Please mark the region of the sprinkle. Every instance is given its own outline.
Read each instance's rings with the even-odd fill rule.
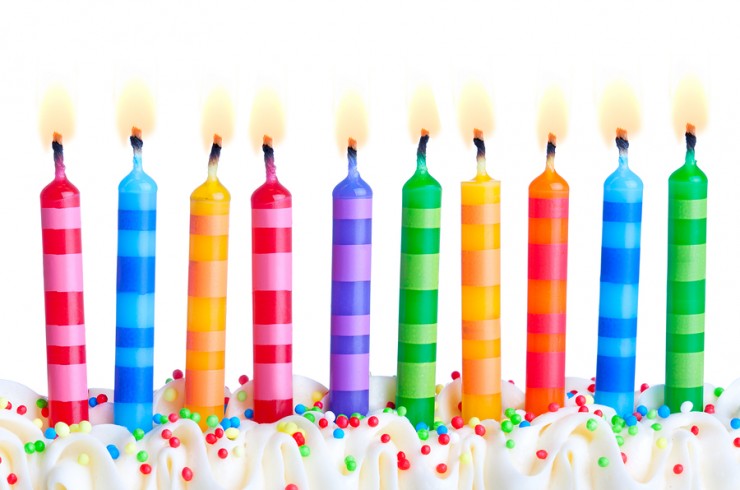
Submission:
[[[300,432],[296,432],[292,434],[293,439],[294,439],[298,446],[303,446],[305,443],[305,438]],[[237,433],[238,435],[238,430]]]
[[[553,402],[548,405],[548,411],[553,413],[558,411],[560,407],[559,404]]]
[[[538,450],[536,453],[537,458],[542,459],[542,460],[546,459],[548,455],[547,451],[543,450]]]
[[[183,372],[179,369],[173,370],[172,377],[176,380],[183,378]]]
[[[112,444],[105,446],[108,451],[112,459],[115,460],[119,458],[120,454],[120,452],[116,446]]]
[[[55,429],[51,427],[48,427],[44,432],[44,437],[51,440],[55,439],[57,435]]]
[[[185,419],[189,419],[191,415],[191,411],[187,408],[184,407],[180,409],[179,413],[179,417]]]
[[[239,402],[243,402],[246,400],[247,396],[246,392],[242,390],[239,390],[236,395],[237,399]]]
[[[138,441],[142,440],[145,435],[145,433],[142,428],[138,428],[134,430],[132,434],[136,441]]]
[[[656,442],[656,446],[661,449],[665,449],[666,448],[668,443],[666,439],[667,438],[661,437],[659,438],[658,438]]]
[[[519,424],[520,429],[521,428],[530,427],[531,425],[531,423],[525,420]]]
[[[41,413],[42,417],[47,418],[49,417],[49,408],[48,406],[41,409]]]
[[[145,463],[140,466],[140,472],[145,475],[149,475],[151,473],[152,469],[152,468],[149,464]]]
[[[506,408],[504,412],[504,416],[507,418],[511,418],[516,414],[516,410],[513,408]]]
[[[407,412],[407,411],[406,407],[402,406],[399,406],[397,409],[397,414],[402,417],[406,416]]]
[[[643,417],[647,415],[648,411],[647,407],[644,406],[644,405],[640,405],[636,407],[636,412],[643,416]]]
[[[525,420],[531,423],[534,419],[535,418],[535,414],[531,412],[525,412],[525,417],[524,415]]]
[[[368,418],[367,422],[370,427],[375,427],[378,425],[379,421],[377,417],[376,416],[372,416]]]
[[[137,453],[136,457],[138,461],[143,463],[143,462],[147,461],[147,460],[149,456],[147,452],[143,450],[142,450]]]
[[[170,423],[174,423],[178,421],[179,420],[179,416],[178,414],[173,412],[174,413],[170,413],[167,418]]]
[[[438,396],[440,394],[444,386],[441,384],[437,384],[435,387],[435,392]]]
[[[103,393],[99,394],[98,394],[96,398],[98,405],[109,402],[108,401],[108,397],[106,394]]]
[[[333,432],[333,437],[336,439],[343,439],[344,437],[344,431],[340,428],[335,428]]]
[[[653,423],[651,426],[651,427],[654,431],[658,431],[662,430],[662,425],[659,423]]]
[[[691,428],[691,433],[698,437],[699,434],[699,427],[692,425]]]
[[[224,435],[224,431],[221,427],[217,427],[214,432],[214,433],[218,439],[222,438]]]
[[[170,447],[174,448],[178,448],[181,444],[181,442],[179,438],[177,437],[172,437],[169,439],[169,443]]]
[[[167,429],[163,429],[160,435],[164,439],[169,439],[172,437],[172,433],[171,430]]]
[[[628,434],[632,436],[635,436],[638,432],[639,430],[637,425],[633,425],[635,426],[630,426],[628,429]]]
[[[231,427],[231,423],[230,419],[226,418],[225,418],[221,420],[220,424],[223,429],[227,429]]]
[[[442,434],[438,436],[438,440],[439,444],[444,445],[445,445],[449,444],[450,440],[450,438],[449,434]]]
[[[218,418],[216,415],[209,415],[206,419],[206,425],[210,428],[215,428],[218,424],[219,423]]]
[[[37,452],[40,453],[44,451],[46,446],[44,442],[40,440],[37,440],[34,444],[36,453]]]
[[[5,408],[7,408],[7,406],[9,403],[9,401],[4,397],[0,397],[0,407]]]
[[[345,466],[348,471],[351,472],[355,471],[357,467],[356,461],[354,457],[350,455],[348,455],[344,460]]]
[[[420,422],[416,424],[415,429],[417,431],[424,429],[424,430],[428,429],[428,425],[424,422]]]
[[[15,485],[13,484],[17,483],[18,479],[15,473],[9,473],[6,479],[7,481],[10,485]]]
[[[336,419],[336,416],[333,411],[329,410],[324,413],[324,417],[328,420],[329,423],[333,423]]]
[[[595,419],[591,418],[587,420],[586,424],[586,428],[590,431],[592,431],[592,432],[596,430],[598,426],[598,422]]]
[[[714,393],[715,397],[719,397],[723,394],[724,390],[725,389],[721,387],[717,387],[716,389],[715,387]]]
[[[213,433],[208,433],[207,435],[206,433],[205,439],[207,443],[212,445],[216,443],[218,439]]]
[[[314,408],[320,409],[323,409],[323,403],[321,401],[317,401],[313,403]]]
[[[77,460],[78,464],[85,466],[89,464],[90,460],[89,454],[85,453],[80,453]]]
[[[603,457],[603,456],[598,459],[598,465],[603,468],[607,467],[609,464],[609,460],[607,457]]]
[[[589,386],[587,388],[588,391],[592,393],[596,392],[595,391],[595,384],[593,383],[591,384],[589,384]]]
[[[670,408],[666,405],[662,405],[662,406],[658,408],[658,414],[661,418],[665,418],[669,417],[670,413]]]
[[[246,409],[244,413],[245,418],[250,420],[253,418],[254,414],[254,413],[253,409],[249,408],[250,409]]]
[[[309,446],[305,445],[299,447],[299,450],[302,457],[308,457],[310,454],[310,450]]]
[[[626,464],[628,459],[628,458],[626,454],[627,453],[621,452],[621,457],[624,464]]]
[[[407,459],[403,459],[405,460],[398,461],[397,465],[400,470],[408,470],[410,467],[410,461]]]
[[[513,449],[515,446],[515,441],[512,439],[507,439],[505,444],[506,448],[511,449]]]
[[[733,440],[733,442],[734,446],[740,448],[740,437],[738,437]]]
[[[89,406],[92,408],[96,407],[98,403],[97,404],[97,400],[95,397],[91,397],[88,401]]]
[[[25,405],[19,405],[16,410],[16,412],[20,415],[24,415],[27,413],[27,409]]]
[[[322,429],[327,427],[329,423],[327,419],[325,418],[321,418],[318,422],[319,427],[322,428]]]
[[[460,455],[459,459],[462,464],[467,464],[471,462],[472,458],[472,457],[470,450],[466,451]]]
[[[682,473],[684,468],[683,467],[681,464],[675,464],[673,468],[673,472],[678,475]]]
[[[653,420],[656,419],[657,415],[657,410],[653,409],[652,409],[648,411],[646,416],[649,420]]]
[[[311,396],[311,399],[313,403],[318,402],[322,399],[324,395],[320,392],[318,391],[314,391]]]
[[[630,415],[624,418],[625,422],[628,427],[631,427],[636,425],[638,421],[636,416],[632,415]]]
[[[388,443],[391,439],[390,435],[386,433],[382,434],[380,439],[382,443]]]
[[[439,425],[436,427],[436,431],[438,435],[448,433],[448,429],[447,426],[443,425]]]
[[[355,428],[359,427],[360,423],[360,419],[357,417],[353,416],[349,418],[349,425],[354,428]]]
[[[130,455],[131,455],[135,453],[137,449],[136,444],[132,442],[128,442],[124,447],[124,452]]]
[[[191,481],[193,477],[193,471],[187,466],[182,469],[181,474],[182,478],[186,481]]]
[[[244,447],[242,446],[237,446],[239,445],[235,446],[234,447],[232,451],[234,456],[238,458],[243,456],[244,454]]]
[[[299,490],[298,486],[294,484],[288,484],[285,488],[285,490]]]
[[[426,429],[419,429],[417,432],[417,434],[420,440],[425,441],[429,438],[429,431]]]
[[[463,418],[459,416],[456,416],[452,418],[451,423],[454,428],[459,430],[463,427],[464,423]]]
[[[480,419],[476,417],[471,417],[468,422],[469,427],[473,428],[477,425],[480,424]]]
[[[509,433],[513,431],[513,426],[514,424],[509,420],[503,420],[501,424],[501,430],[506,433]]]
[[[90,422],[86,420],[84,420],[79,423],[79,429],[81,433],[90,433],[92,430],[92,426]]]
[[[157,413],[152,416],[152,419],[153,423],[158,425],[162,423],[164,418],[162,414]]]
[[[301,415],[306,412],[307,408],[305,405],[301,404],[297,404],[294,408],[294,412],[299,415]]]
[[[228,456],[228,450],[224,448],[220,448],[217,453],[218,457],[222,459],[226,459]]]
[[[443,463],[441,463],[436,466],[436,471],[441,474],[446,473],[447,471],[447,465]]]
[[[36,400],[36,404],[37,408],[42,409],[47,407],[48,405],[48,403],[46,399],[40,398]]]
[[[690,401],[684,401],[680,406],[680,412],[683,413],[688,413],[692,411],[693,409],[693,403]]]
[[[33,454],[35,451],[35,446],[33,442],[28,442],[24,444],[24,450],[26,453],[27,454]]]
[[[649,384],[645,383],[642,383],[640,387],[640,391],[641,393],[649,389]]]
[[[734,418],[730,420],[730,425],[732,429],[739,429],[740,427],[740,418]]]
[[[586,404],[586,400],[585,396],[581,395],[579,395],[575,398],[575,402],[578,407],[582,406]]]
[[[431,448],[429,445],[425,444],[421,446],[421,452],[423,455],[427,455],[430,454],[431,450]]]
[[[43,426],[43,422],[41,419],[37,418],[36,417],[33,421],[33,423],[37,428],[41,429]]]
[[[178,395],[178,393],[176,389],[171,387],[167,387],[169,388],[166,388],[163,396],[166,402],[173,402],[177,399]]]
[[[617,434],[616,439],[617,443],[619,447],[623,446],[624,444],[624,439],[622,436],[618,435]]]
[[[707,404],[704,411],[709,414],[714,414],[715,412],[715,408],[713,404]]]
[[[247,375],[243,374],[241,375],[240,375],[238,379],[238,383],[241,385],[244,385],[248,383],[249,382],[249,378]]]
[[[522,416],[516,413],[514,413],[510,418],[511,422],[516,425],[520,424],[522,420]]]

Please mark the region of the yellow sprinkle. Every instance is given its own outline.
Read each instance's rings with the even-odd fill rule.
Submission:
[[[476,426],[480,424],[480,419],[476,417],[471,417],[468,422],[468,424],[471,428],[475,428]]]
[[[177,398],[178,394],[177,390],[171,387],[170,387],[165,390],[164,395],[164,399],[168,402],[174,402]]]
[[[323,398],[323,394],[322,393],[318,391],[314,391],[311,396],[312,402],[314,403],[321,400]]]
[[[124,450],[127,454],[135,454],[137,451],[137,447],[135,443],[134,442],[130,442],[125,445]]]
[[[43,426],[43,421],[39,418],[37,418],[33,420],[34,425],[38,428],[41,429]]]
[[[233,427],[229,427],[231,428],[226,429],[224,433],[225,436],[230,440],[234,440],[238,437],[239,433],[238,429]]]
[[[293,422],[288,422],[285,427],[285,432],[289,434],[289,435],[293,435],[298,429],[298,425]]]
[[[235,446],[232,451],[233,455],[236,457],[240,457],[244,455],[244,448],[241,446]]]
[[[63,422],[57,422],[54,427],[57,435],[61,438],[64,438],[70,435],[70,429],[69,425]]]
[[[585,395],[586,400],[586,404],[588,404],[589,405],[594,403],[594,398],[592,395],[588,394]]]
[[[90,461],[90,456],[86,453],[81,453],[78,457],[78,463],[81,465],[88,465]]]
[[[656,444],[658,448],[663,449],[667,447],[667,440],[663,437],[661,437],[657,439]]]
[[[80,432],[85,433],[90,433],[92,429],[92,424],[88,421],[84,420],[79,423],[79,428]]]
[[[79,424],[75,423],[70,425],[70,430],[72,433],[79,432],[80,430],[80,428]]]
[[[6,408],[8,403],[8,399],[4,397],[0,397],[0,409],[4,409]]]
[[[437,384],[435,387],[435,391],[437,395],[442,391],[443,387],[443,385],[441,384]]]
[[[470,451],[466,451],[460,455],[459,459],[462,464],[467,464],[471,462],[472,458]]]
[[[282,421],[277,424],[277,431],[280,432],[286,432],[285,428],[287,424],[287,423]]]

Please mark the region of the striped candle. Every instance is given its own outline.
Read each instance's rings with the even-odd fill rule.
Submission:
[[[500,297],[500,181],[491,178],[485,170],[485,149],[482,133],[476,130],[474,140],[477,150],[477,174],[473,180],[461,183],[461,223],[462,319],[462,410],[463,418],[500,419],[501,413]]]
[[[148,431],[152,428],[153,400],[154,326],[156,211],[157,185],[142,169],[142,132],[134,127],[130,139],[133,150],[133,169],[119,184],[117,284],[116,309],[116,343],[114,399],[114,422],[132,432],[138,428]]]
[[[185,404],[188,409],[201,415],[200,426],[205,429],[206,418],[210,415],[216,415],[220,420],[224,413],[224,384],[226,301],[230,194],[217,178],[217,171],[221,147],[221,138],[215,134],[209,160],[207,180],[190,195],[190,230],[189,261]]]
[[[528,301],[527,332],[526,386],[525,410],[538,414],[546,412],[551,403],[564,405],[565,375],[566,293],[567,275],[568,209],[569,188],[567,182],[554,170],[555,138],[551,133],[548,140],[546,170],[529,185]]]
[[[372,190],[362,179],[357,169],[357,153],[354,140],[350,139],[348,150],[348,176],[333,189],[332,287],[331,308],[330,407],[334,413],[349,415],[354,413],[367,414],[369,407],[369,374],[370,306],[372,203]]]
[[[628,143],[625,130],[618,130],[616,141],[619,152],[619,166],[604,182],[604,191],[598,341],[595,399],[597,403],[612,407],[620,417],[632,414],[634,406],[637,316],[643,183],[640,178],[628,168]]]
[[[292,201],[291,194],[277,179],[271,138],[265,136],[263,148],[266,171],[266,181],[251,195],[252,215],[252,256],[254,399],[254,421],[262,423],[276,421],[293,413],[292,366]]]
[[[684,165],[674,172],[669,179],[668,226],[667,316],[666,347],[666,373],[665,402],[672,412],[679,411],[682,403],[688,401],[692,403],[694,410],[701,411],[703,407],[705,284],[706,274],[706,239],[708,179],[697,165],[695,158],[695,147],[696,139],[693,126],[687,125],[686,139],[687,147]]]
[[[72,424],[88,419],[88,391],[87,387],[81,237],[80,195],[78,189],[66,179],[61,135],[55,133],[52,145],[55,164],[55,179],[43,189],[40,195],[45,299],[48,386],[49,394],[49,422],[52,427],[58,422]]]
[[[440,234],[441,186],[428,172],[426,162],[426,146],[430,135],[423,129],[417,152],[417,167],[415,173],[403,186],[402,197],[401,259],[400,274],[398,356],[396,407],[406,407],[406,414],[413,426],[424,421],[430,428],[434,420],[438,295],[438,285]]]

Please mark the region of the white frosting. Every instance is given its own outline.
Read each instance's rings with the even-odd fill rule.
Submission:
[[[334,488],[383,489],[415,488],[452,489],[736,489],[740,480],[740,449],[732,445],[740,430],[733,430],[729,422],[740,415],[740,380],[716,397],[708,385],[705,400],[715,405],[715,413],[691,412],[638,422],[638,434],[628,435],[626,427],[621,433],[625,444],[620,448],[610,422],[613,410],[588,403],[589,413],[580,413],[572,396],[561,410],[536,417],[529,427],[516,427],[507,435],[496,420],[482,421],[487,433],[481,437],[469,425],[458,430],[451,428],[450,419],[459,414],[460,380],[448,384],[439,394],[437,416],[449,426],[450,443],[439,444],[435,431],[423,442],[406,419],[392,413],[382,413],[387,401],[394,399],[394,378],[373,377],[371,385],[371,409],[379,423],[371,428],[366,417],[357,428],[347,427],[341,440],[334,437],[334,422],[322,430],[316,422],[325,415],[315,411],[316,423],[296,414],[283,420],[304,431],[310,455],[303,458],[294,439],[275,424],[256,424],[244,418],[244,410],[250,407],[251,384],[238,388],[247,392],[247,400],[240,403],[233,393],[226,416],[240,416],[241,425],[234,441],[222,436],[214,445],[206,443],[201,429],[189,419],[157,426],[138,443],[126,429],[112,424],[112,403],[104,403],[91,409],[92,431],[46,441],[43,431],[32,420],[41,416],[35,402],[40,396],[18,383],[0,380],[0,395],[14,404],[11,410],[0,410],[0,489],[221,489],[282,489],[291,482],[301,490]],[[175,380],[158,391],[155,398],[157,412],[166,414],[180,410],[183,380]],[[325,394],[327,389],[315,381],[295,376],[295,401],[310,406],[314,392]],[[504,406],[515,408],[522,417],[524,394],[512,383],[504,383]],[[655,386],[639,396],[637,403],[655,409],[662,403],[662,387]],[[152,470],[149,475],[142,474],[136,452],[146,450]],[[567,387],[587,396],[588,380],[568,379]],[[47,444],[43,453],[26,454],[23,444],[40,440]],[[174,449],[160,433],[168,428],[182,443]],[[398,451],[403,451],[411,466],[405,470],[398,469]],[[165,402],[164,391],[173,387],[179,394],[172,402]],[[350,473],[345,466],[345,456],[354,456],[357,468]],[[105,446],[116,445],[121,455],[114,461]],[[181,474],[186,466],[193,471],[193,480],[186,483]],[[18,482],[10,487],[6,477],[13,472]],[[22,416],[15,412],[21,403],[29,410]],[[222,447],[230,453],[224,460],[217,455]],[[420,452],[423,444],[431,446],[428,456]],[[79,463],[82,452],[90,458],[87,464]],[[609,458],[606,468],[597,463],[602,457]],[[441,462],[448,466],[443,474],[436,469]],[[536,456],[539,449],[548,452],[543,460]],[[677,463],[684,467],[680,475],[673,472]],[[135,444],[133,455],[126,452],[126,445]],[[380,442],[382,434],[390,435],[389,443]],[[506,448],[507,438],[515,442],[513,449]],[[592,414],[597,408],[604,412],[604,418]],[[650,427],[656,422],[663,426],[659,431]],[[628,456],[627,464],[622,463],[621,451]],[[692,425],[699,429],[698,435],[691,434]],[[102,391],[91,389],[91,397]]]

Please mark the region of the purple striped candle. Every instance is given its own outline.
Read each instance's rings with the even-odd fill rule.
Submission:
[[[333,230],[331,318],[330,407],[337,414],[350,415],[354,413],[367,414],[369,402],[369,358],[371,253],[372,203],[372,190],[361,178],[357,169],[355,142],[350,139],[348,150],[348,176],[333,189]]]

